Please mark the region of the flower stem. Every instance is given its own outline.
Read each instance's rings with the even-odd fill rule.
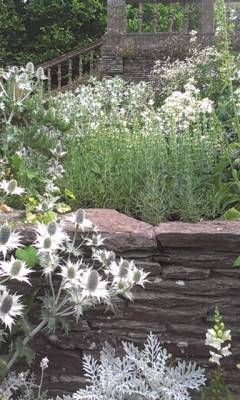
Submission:
[[[25,337],[23,341],[23,345],[26,345],[36,334],[40,332],[47,323],[47,322],[45,319],[41,321],[39,325],[38,325]],[[17,350],[16,350],[12,357],[9,361],[7,365],[7,371],[9,371],[12,367],[16,361],[19,355],[19,351]]]

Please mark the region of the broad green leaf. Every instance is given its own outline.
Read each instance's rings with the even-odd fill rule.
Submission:
[[[64,203],[58,203],[56,206],[57,211],[62,214],[63,213],[65,213],[71,210],[71,207]]]
[[[240,267],[240,256],[238,256],[235,260],[233,264],[234,267]]]
[[[239,211],[235,208],[233,207],[231,208],[224,213],[224,218],[228,220],[235,220],[240,219],[240,211]]]
[[[16,254],[16,258],[20,259],[20,260],[25,262],[31,268],[35,266],[39,263],[39,258],[37,252],[37,251],[33,246],[29,246],[22,249],[17,249]]]
[[[68,189],[64,189],[66,190],[64,192],[66,197],[70,199],[76,200],[76,198],[73,192]]]

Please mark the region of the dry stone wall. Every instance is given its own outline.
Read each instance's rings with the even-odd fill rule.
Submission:
[[[48,354],[50,361],[47,379],[47,383],[53,394],[61,391],[72,392],[84,383],[81,362],[83,352],[98,354],[104,341],[108,341],[119,348],[121,340],[132,340],[140,344],[144,341],[149,331],[156,333],[175,357],[195,360],[203,366],[208,366],[208,350],[204,344],[205,333],[212,323],[214,309],[217,304],[223,314],[227,327],[233,331],[233,356],[224,362],[227,380],[234,388],[237,394],[237,399],[240,399],[240,371],[235,367],[240,361],[240,271],[232,267],[233,262],[240,253],[240,222],[213,221],[190,224],[177,222],[163,223],[157,227],[141,222],[112,210],[87,210],[88,217],[98,226],[100,231],[106,238],[106,246],[121,256],[134,259],[137,264],[150,272],[150,278],[145,290],[139,289],[135,290],[135,301],[131,303],[120,298],[117,302],[117,314],[105,310],[102,306],[86,314],[84,320],[72,330],[68,337],[59,333],[37,337],[34,344],[37,353],[36,366],[40,358]],[[23,227],[26,241],[31,240],[34,229]],[[73,231],[73,226],[64,218],[65,227],[69,232]],[[37,278],[35,285],[41,284]]]

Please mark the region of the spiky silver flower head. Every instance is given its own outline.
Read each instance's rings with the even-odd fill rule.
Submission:
[[[129,267],[129,264],[127,260],[124,260],[120,263],[119,268],[119,277],[122,278],[127,276]]]
[[[38,67],[36,71],[36,74],[35,74],[39,81],[40,80],[44,80],[48,78],[45,76],[44,69],[42,67]]]
[[[75,214],[75,223],[80,225],[81,224],[82,224],[85,218],[85,211],[83,209],[79,209]]]
[[[14,322],[14,318],[18,317],[16,316],[21,316],[22,314],[23,307],[21,303],[19,303],[20,296],[13,294],[12,296],[9,292],[9,291],[4,289],[4,290],[0,292],[0,319],[5,325],[7,327],[11,330],[11,327]]]
[[[57,230],[57,223],[54,221],[50,221],[47,226],[47,230],[50,236],[52,236],[56,234]]]
[[[8,314],[11,309],[11,308],[13,304],[13,300],[12,296],[8,294],[3,300],[1,305],[0,306],[0,313],[7,314]]]
[[[22,262],[19,260],[15,260],[12,264],[11,269],[10,271],[12,276],[18,276],[18,275],[22,268]]]
[[[35,68],[34,69],[34,64],[32,62],[28,62],[26,65],[26,69],[25,67],[27,73],[32,74],[34,74]]]
[[[43,244],[43,250],[47,250],[51,249],[52,245],[52,241],[51,237],[46,237],[45,239],[44,237]]]
[[[9,239],[11,234],[11,230],[9,226],[10,225],[5,224],[0,227],[0,245],[6,245]]]
[[[89,275],[88,278],[86,287],[89,292],[95,292],[96,288],[97,289],[99,282],[99,275],[97,271],[96,270],[92,270]]]
[[[12,179],[8,184],[8,190],[10,194],[14,192],[17,186],[17,181],[14,179]]]

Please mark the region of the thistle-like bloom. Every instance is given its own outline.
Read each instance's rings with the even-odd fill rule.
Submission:
[[[19,187],[17,181],[14,179],[13,179],[9,181],[5,180],[3,180],[0,184],[0,189],[1,189],[8,195],[21,195],[26,191],[21,187]]]
[[[8,252],[18,248],[22,246],[20,242],[21,238],[20,234],[11,230],[11,229],[7,223],[4,223],[0,228],[0,253],[2,253],[4,258],[5,259]]]
[[[79,229],[84,232],[87,229],[91,229],[93,228],[93,224],[90,220],[86,218],[86,214],[84,210],[83,209],[79,209],[79,210],[71,214],[71,216],[67,218],[67,220],[75,225],[76,229]]]
[[[83,268],[82,264],[82,260],[75,263],[69,261],[65,266],[61,266],[61,272],[58,274],[61,275],[64,280],[64,287],[67,288],[74,286],[79,286],[80,280],[83,275],[85,271]]]
[[[107,282],[102,280],[99,274],[96,270],[91,269],[85,272],[81,278],[80,282],[80,286],[82,290],[82,297],[85,298],[89,298],[96,299],[100,302],[102,300],[106,300],[109,298],[109,294],[107,288]]]
[[[55,221],[52,221],[46,225],[42,224],[38,224],[38,225],[36,230],[37,234],[35,242],[35,246],[39,249],[39,253],[45,252],[43,253],[51,253],[60,249],[63,247],[63,243],[68,240],[68,236],[67,235],[62,229]]]
[[[8,327],[10,331],[13,323],[14,323],[14,319],[19,316],[22,316],[23,312],[23,305],[19,302],[20,296],[14,294],[14,295],[9,294],[9,290],[4,290],[0,292],[0,320],[6,325],[4,326]]]
[[[46,252],[42,251],[44,252],[40,252],[39,257],[40,265],[43,270],[43,273],[45,276],[46,277],[52,274],[56,269],[59,265],[60,259],[59,261],[59,256],[55,253]]]
[[[145,283],[146,283],[149,281],[145,278],[150,274],[145,272],[144,273],[143,269],[140,269],[135,266],[134,267],[130,269],[128,274],[128,278],[133,285],[135,284],[140,286],[144,287]]]
[[[45,237],[50,235],[53,239],[57,241],[57,243],[62,243],[69,240],[69,238],[62,228],[60,224],[54,221],[50,221],[48,224],[44,224],[40,223],[37,225],[37,232],[38,236]]]
[[[92,238],[88,238],[85,240],[85,244],[88,246],[99,247],[103,246],[104,242],[105,239],[99,234],[96,234],[92,235]]]
[[[21,282],[25,282],[29,284],[30,285],[29,277],[28,277],[31,272],[34,272],[30,269],[26,267],[28,266],[23,261],[16,259],[12,256],[10,261],[4,261],[0,263],[0,275],[7,276],[12,280],[17,280]]]
[[[124,278],[126,279],[128,275],[130,268],[134,266],[134,262],[132,261],[128,262],[127,260],[121,258],[119,263],[118,263],[115,261],[110,264],[109,269],[110,272],[113,277],[113,282],[116,283],[120,281]]]

